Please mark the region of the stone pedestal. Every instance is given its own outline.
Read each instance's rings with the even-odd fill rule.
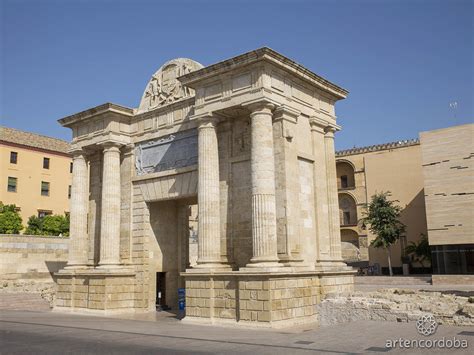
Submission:
[[[87,313],[95,313],[103,315],[111,313],[131,312],[136,308],[135,281],[135,273],[128,270],[117,270],[109,271],[96,269],[94,270],[74,270],[68,271],[64,270],[56,274],[57,281],[57,292],[54,310],[59,311]]]
[[[186,273],[180,274],[186,278],[186,316],[182,321],[213,324],[231,324],[244,326],[277,328],[306,323],[317,323],[316,305],[328,294],[337,293],[348,293],[353,291],[353,272],[338,272],[328,273],[306,272],[277,273],[247,272],[239,271],[235,272],[220,272],[204,274],[192,274]]]

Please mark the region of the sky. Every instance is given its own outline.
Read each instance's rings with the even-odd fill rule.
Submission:
[[[168,60],[179,57],[186,57],[208,65],[263,46],[268,46],[349,91],[348,98],[336,103],[336,114],[342,129],[336,136],[336,149],[343,149],[414,138],[421,132],[474,121],[473,96],[474,0],[355,0],[191,1],[95,0],[0,0],[0,124],[11,127],[69,140],[72,134],[56,122],[59,118],[108,102],[137,108],[144,89],[151,75]],[[451,102],[457,102],[457,109],[450,108]]]

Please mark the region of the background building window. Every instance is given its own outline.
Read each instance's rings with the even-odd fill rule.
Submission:
[[[351,216],[350,212],[346,211],[344,211],[343,214],[343,225],[350,225],[351,223]]]
[[[339,203],[340,222],[342,226],[356,225],[358,221],[357,216],[357,208],[356,203],[353,197],[349,195],[344,193],[340,193],[338,197]]]
[[[70,166],[70,173],[74,172],[73,171],[73,164],[71,161]]]
[[[41,195],[44,196],[49,196],[50,190],[50,184],[51,183],[42,181],[41,184]]]
[[[355,174],[353,166],[349,163],[345,161],[337,161],[336,164],[337,183],[339,189],[348,189],[355,188]]]
[[[39,218],[43,218],[48,215],[52,215],[52,211],[48,210],[38,210],[38,216]]]
[[[348,176],[346,175],[342,175],[341,178],[341,188],[347,188],[348,186]]]
[[[50,158],[48,158],[44,157],[43,160],[43,168],[45,169],[49,169],[50,167]]]
[[[13,164],[17,164],[18,153],[16,152],[11,151],[10,154],[10,163]]]
[[[71,190],[72,188],[70,184],[68,187],[68,197],[70,200],[71,196]]]
[[[10,192],[17,192],[17,178],[15,177],[8,177],[8,182],[7,191]]]

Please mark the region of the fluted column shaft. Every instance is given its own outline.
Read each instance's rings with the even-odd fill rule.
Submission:
[[[328,200],[329,222],[330,250],[331,259],[334,261],[342,261],[341,250],[340,223],[338,201],[337,176],[336,171],[335,149],[334,142],[334,134],[336,129],[330,126],[325,128],[325,136],[324,136],[326,160],[327,180]]]
[[[121,187],[120,176],[120,150],[118,145],[109,144],[104,146],[103,155],[103,177],[102,188],[101,223],[100,252],[100,258],[99,265],[102,267],[117,267],[120,263],[120,191]]]
[[[251,123],[251,172],[252,194],[252,229],[253,255],[250,261],[249,267],[271,267],[278,266],[277,244],[276,221],[275,180],[272,116],[273,105],[266,103],[258,103],[249,107],[251,111],[250,117]]]
[[[221,261],[220,238],[220,201],[219,178],[219,164],[218,145],[216,129],[217,120],[211,116],[200,118],[198,130],[198,253],[197,268],[210,268],[223,266]]]
[[[315,119],[311,119],[310,122],[311,126],[313,149],[313,155],[315,159],[314,166],[314,173],[315,211],[315,216],[317,232],[317,262],[331,260],[330,253],[331,242],[330,241],[329,222],[327,178],[325,138],[324,127]]]
[[[71,193],[70,208],[70,238],[68,262],[67,266],[71,268],[80,267],[85,267],[88,261],[88,241],[87,226],[88,204],[88,170],[86,158],[83,150],[73,152],[73,169]]]

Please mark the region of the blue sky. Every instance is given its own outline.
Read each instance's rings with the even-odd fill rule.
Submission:
[[[188,57],[206,65],[264,46],[268,46],[304,65],[309,69],[350,91],[349,97],[336,105],[336,113],[343,130],[336,135],[336,147],[341,149],[417,137],[419,132],[473,121],[473,43],[474,23],[473,0],[439,0],[283,1],[188,1],[36,0],[1,0],[0,94],[0,121],[4,125],[70,140],[70,131],[56,124],[57,119],[106,102],[112,102],[131,107],[137,107],[148,78],[167,60],[178,57]],[[448,107],[451,101],[458,101],[456,113]]]

